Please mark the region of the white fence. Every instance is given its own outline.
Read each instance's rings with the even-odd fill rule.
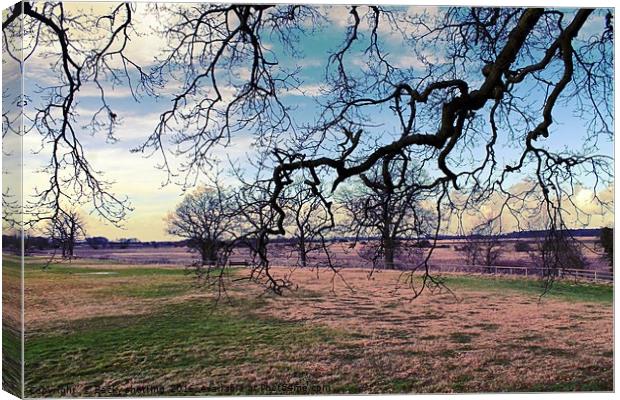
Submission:
[[[430,268],[437,271],[446,272],[453,272],[499,274],[529,276],[539,276],[549,274],[549,271],[538,267],[504,266],[459,265],[453,265],[439,264]],[[557,271],[557,277],[561,279],[575,279],[586,280],[596,282],[613,282],[613,271],[577,269],[563,269]]]
[[[539,267],[507,266],[493,266],[439,263],[430,267],[431,271],[440,272],[465,273],[474,273],[498,275],[517,275],[527,277],[538,277],[550,274],[550,271]],[[556,277],[560,279],[573,279],[590,281],[595,282],[604,282],[613,283],[613,271],[578,269],[563,269],[555,272]],[[297,267],[298,265],[291,261],[285,262],[278,260],[272,264],[277,267]],[[251,262],[236,260],[231,262],[231,265],[238,265],[251,266]],[[408,270],[413,268],[401,263],[395,263],[399,270]]]

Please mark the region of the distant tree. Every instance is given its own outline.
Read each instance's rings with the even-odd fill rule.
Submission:
[[[380,167],[374,169],[368,174],[361,175],[361,182],[342,193],[340,202],[347,216],[346,227],[353,231],[357,239],[364,237],[379,237],[378,241],[365,245],[360,255],[373,261],[373,266],[380,261],[385,269],[394,269],[397,255],[408,250],[402,245],[412,239],[418,241],[431,230],[431,213],[420,205],[428,193],[420,189],[423,183],[424,176],[421,170],[415,168],[409,169],[411,161],[407,155],[397,158],[386,158]]]
[[[310,186],[306,185],[303,181],[299,180],[294,184],[289,187],[284,198],[283,209],[287,211],[288,217],[287,223],[292,239],[292,245],[295,251],[298,255],[298,262],[301,267],[307,267],[309,254],[323,251],[327,251],[327,245],[325,240],[324,233],[332,228],[332,221],[330,215],[330,210],[326,208],[324,203],[314,194]]]
[[[86,237],[86,242],[90,247],[94,249],[105,248],[108,246],[109,242],[108,238],[102,237],[88,237],[87,239]]]
[[[502,250],[501,244],[496,227],[495,219],[488,219],[473,228],[470,234],[467,238],[465,244],[462,248],[466,255],[466,260],[469,265],[480,265],[491,266],[495,265],[501,254]]]
[[[422,239],[413,244],[413,247],[422,248],[430,248],[432,247],[432,243],[427,239]]]
[[[569,237],[566,233],[552,230],[548,230],[546,236],[538,242],[536,248],[530,254],[532,261],[541,269],[544,276],[554,277],[559,275],[561,270],[568,269],[582,269],[586,266],[586,261],[581,249],[580,243],[573,238]]]
[[[50,247],[50,240],[46,237],[26,235],[24,237],[24,252],[28,254],[34,249],[39,250],[43,250]]]
[[[85,235],[84,221],[78,212],[74,210],[66,211],[62,211],[47,224],[46,232],[51,241],[56,247],[61,249],[62,258],[74,258],[74,251],[76,242]]]
[[[8,235],[2,234],[2,248],[4,252],[10,251],[17,254],[21,254],[21,235]]]
[[[528,252],[532,250],[532,249],[529,243],[524,241],[518,241],[515,245],[515,251],[518,252]]]
[[[605,254],[609,262],[611,267],[613,268],[613,228],[603,227],[600,233],[600,242],[605,252]]]
[[[43,250],[49,247],[49,239],[45,237],[37,236],[32,237],[28,238],[29,242],[30,242],[29,245],[39,250]]]
[[[200,253],[202,265],[219,265],[224,263],[227,247],[224,242],[230,238],[235,218],[233,203],[230,192],[216,183],[211,186],[203,186],[188,194],[172,213],[167,216],[167,233],[187,239],[187,246]]]

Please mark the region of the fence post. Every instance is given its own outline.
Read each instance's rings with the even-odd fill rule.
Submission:
[[[494,266],[494,272],[495,270],[494,274],[497,275],[497,270],[498,272],[497,267],[498,266]]]
[[[528,268],[526,267],[524,268],[525,272],[525,276],[527,279],[528,275]]]
[[[594,274],[594,281],[596,284],[597,280],[597,272],[595,269]]]

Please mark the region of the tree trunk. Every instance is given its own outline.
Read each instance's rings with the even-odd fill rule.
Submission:
[[[217,253],[217,245],[211,242],[205,242],[201,247],[202,265],[216,265],[218,260]]]
[[[384,269],[394,269],[395,267],[394,263],[395,247],[395,243],[393,239],[388,237],[383,238],[384,256]]]
[[[299,246],[300,260],[301,267],[306,267],[307,265],[307,257],[306,250],[305,241],[302,237],[299,242]]]

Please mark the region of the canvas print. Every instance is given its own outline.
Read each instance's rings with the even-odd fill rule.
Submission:
[[[3,390],[20,397],[49,397],[459,393],[613,391],[614,83],[614,8],[421,6],[410,3],[366,5],[23,1],[3,10],[2,165]]]

